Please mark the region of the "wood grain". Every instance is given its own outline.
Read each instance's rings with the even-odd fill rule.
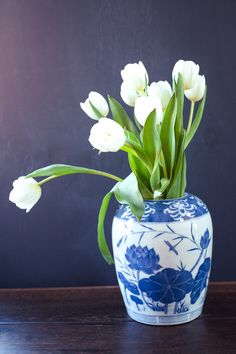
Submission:
[[[203,315],[199,319],[184,325],[165,327],[154,327],[140,324],[131,320],[126,314],[118,287],[51,288],[47,289],[18,289],[0,290],[0,354],[18,353],[123,353],[194,354],[236,354],[236,348],[236,283],[214,283],[210,284]]]

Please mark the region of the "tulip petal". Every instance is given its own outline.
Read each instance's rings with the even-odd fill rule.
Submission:
[[[146,120],[150,113],[154,110],[156,110],[156,115],[157,123],[159,124],[162,120],[163,116],[161,103],[159,99],[156,99],[152,97],[146,96],[141,96],[143,97],[138,97],[135,102],[135,106],[134,110],[135,116],[138,122],[143,126],[144,126]]]
[[[186,97],[190,100],[194,102],[196,102],[202,99],[204,95],[206,82],[205,79],[204,75],[199,75],[195,77],[192,87],[184,92]]]
[[[93,91],[91,91],[88,97],[85,101],[80,103],[81,109],[91,118],[95,120],[97,120],[108,115],[109,111],[109,107],[107,102],[103,96],[97,92]]]

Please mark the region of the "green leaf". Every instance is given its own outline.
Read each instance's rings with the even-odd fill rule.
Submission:
[[[171,177],[173,166],[174,166],[175,156],[175,139],[174,128],[175,124],[177,107],[175,94],[174,93],[172,97],[170,100],[164,115],[160,134],[162,149],[166,165],[168,173]]]
[[[205,105],[207,89],[207,86],[205,90],[204,96],[200,104],[199,104],[197,112],[190,129],[186,137],[185,148],[187,148],[187,147],[194,136],[200,124],[202,117]]]
[[[103,199],[100,209],[98,219],[97,233],[98,235],[98,244],[101,254],[108,264],[112,264],[115,262],[114,261],[108,246],[106,240],[104,229],[104,222],[107,210],[110,200],[111,197],[113,193],[113,188],[111,191],[107,193]]]
[[[125,128],[132,133],[138,138],[139,138],[139,134],[134,124],[129,117],[122,105],[116,100],[113,97],[109,96],[108,97],[109,103],[111,110],[113,119],[118,123],[124,128]]]
[[[163,193],[166,189],[168,186],[170,182],[170,180],[166,178],[162,178],[161,180],[161,184],[160,191],[161,192]]]
[[[186,135],[184,131],[181,140],[179,150],[178,157],[175,169],[170,183],[170,187],[167,194],[167,199],[177,198],[182,196],[182,192],[184,185],[182,178],[184,178],[183,174],[184,170],[183,165],[183,160],[185,159],[184,152],[184,147]]]
[[[156,112],[154,109],[149,115],[146,120],[143,130],[142,136],[143,146],[144,150],[149,157],[153,164],[154,166],[155,161],[158,160],[161,150],[161,143],[159,133],[157,127]]]
[[[93,112],[97,118],[98,120],[104,116],[99,112],[99,111],[92,103],[89,99],[89,101],[90,105]]]
[[[136,125],[140,132],[144,129],[143,128],[141,124],[140,124],[134,114],[134,120]]]
[[[152,174],[151,173],[150,184],[153,192],[157,190],[159,190],[160,184],[160,166],[158,162],[156,163],[155,163]]]
[[[52,164],[54,165],[47,166],[36,170],[32,172],[26,176],[27,178],[31,177],[33,178],[37,177],[52,176],[59,177],[64,175],[77,174],[88,174],[99,175],[107,177],[113,179],[117,181],[122,181],[122,179],[118,177],[108,173],[102,171],[81,167],[62,164]]]
[[[175,133],[176,147],[176,151],[175,158],[179,147],[179,141],[180,141],[183,129],[183,119],[184,99],[184,95],[183,78],[181,74],[179,72],[177,83],[175,83],[175,91],[177,103],[177,110],[175,126]]]
[[[142,159],[136,157],[129,153],[128,155],[128,159],[130,167],[132,171],[135,175],[137,179],[139,189],[144,199],[149,199],[153,196],[152,195],[150,184],[150,174],[142,160]]]
[[[181,74],[179,73],[178,79],[176,84],[175,85],[175,91],[177,102],[177,110],[175,126],[176,137],[180,138],[182,133],[183,127],[183,117],[184,99],[184,94],[183,79]]]
[[[132,140],[128,138],[127,131],[126,132],[126,136],[127,136],[125,144],[121,147],[121,150],[127,152],[135,157],[140,159],[145,165],[149,172],[151,173],[152,169],[152,163],[149,157],[145,152],[143,148],[140,144],[141,143],[136,143],[132,138]]]
[[[142,135],[143,146],[144,150],[149,157],[153,165],[152,174],[151,173],[150,184],[153,192],[154,191],[158,188],[158,187],[160,183],[160,173],[159,160],[161,152],[161,144],[160,137],[157,125],[156,116],[156,114],[155,109],[154,111],[150,113],[150,114],[146,120],[143,130]]]
[[[131,174],[122,181],[115,186],[114,191],[115,196],[118,202],[128,204],[132,212],[137,218],[139,220],[140,220],[144,212],[144,202],[141,194],[139,190],[138,185],[137,179],[133,172]]]

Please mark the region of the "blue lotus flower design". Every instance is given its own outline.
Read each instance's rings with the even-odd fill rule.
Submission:
[[[163,303],[163,304],[167,304],[180,301],[184,298],[187,293],[191,292],[193,284],[193,280],[192,276],[190,272],[185,270],[177,270],[170,268],[166,268],[153,276],[139,281],[139,287],[142,292],[146,293],[148,297],[155,301],[159,301]]]
[[[139,295],[140,293],[138,288],[137,285],[132,282],[128,281],[124,275],[120,272],[118,272],[118,276],[120,280],[123,284],[125,288],[126,289],[130,291],[132,293],[136,295]]]
[[[191,299],[191,304],[193,304],[197,301],[200,296],[201,292],[206,288],[209,271],[210,271],[211,261],[210,257],[207,257],[199,268],[198,272],[194,280],[193,288],[190,295]]]
[[[129,262],[128,266],[133,270],[142,271],[147,274],[152,274],[156,272],[156,271],[162,267],[159,264],[159,259],[160,261],[159,255],[157,255],[154,249],[148,249],[148,247],[144,247],[132,245],[132,246],[127,248],[125,256],[127,261]]]
[[[209,231],[207,228],[206,230],[202,236],[201,235],[200,245],[202,249],[207,249],[209,245],[210,241],[210,238]]]

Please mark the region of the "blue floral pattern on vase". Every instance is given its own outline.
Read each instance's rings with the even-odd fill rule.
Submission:
[[[200,245],[202,249],[207,249],[209,245],[210,241],[210,238],[209,231],[207,228],[206,230],[202,236],[200,241]]]
[[[139,285],[140,290],[146,293],[148,297],[155,301],[159,301],[164,304],[169,304],[175,302],[179,302],[185,298],[186,294],[191,292],[192,288],[193,282],[192,274],[188,271],[184,270],[178,270],[167,268],[159,272],[153,276],[140,280]]]
[[[173,200],[155,201],[145,201],[145,213],[141,221],[137,221],[133,216],[127,205],[122,205],[119,209],[113,222],[113,249],[117,274],[125,303],[130,317],[144,323],[155,324],[170,324],[187,322],[199,316],[202,310],[211,267],[212,241],[212,228],[211,217],[205,204],[198,198],[187,193],[184,197]]]
[[[191,219],[208,213],[208,210],[206,206],[200,199],[189,193],[186,193],[183,197],[172,200],[161,200],[157,203],[154,201],[145,201],[145,211],[142,217],[141,221],[152,222],[168,222],[181,221]],[[116,217],[126,220],[130,220],[131,219],[136,220],[135,216],[132,213],[128,205],[122,204],[116,213]]]
[[[203,263],[199,268],[198,272],[194,280],[194,283],[193,288],[190,295],[191,299],[191,304],[194,304],[198,299],[203,290],[205,289],[207,284],[208,276],[210,269],[211,265],[211,261],[209,257],[205,259]]]
[[[120,280],[123,284],[125,288],[126,289],[127,289],[132,293],[138,295],[139,295],[139,290],[137,285],[127,280],[125,276],[120,272],[118,272],[118,276]]]
[[[162,267],[158,264],[160,259],[153,248],[151,249],[146,248],[148,247],[144,247],[132,245],[131,247],[128,247],[125,256],[126,260],[130,263],[128,265],[131,269],[139,271],[143,271],[144,273],[151,274],[161,268]]]

